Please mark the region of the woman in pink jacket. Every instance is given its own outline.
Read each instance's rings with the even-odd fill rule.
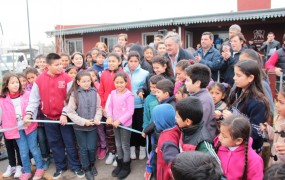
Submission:
[[[250,138],[251,130],[251,126],[249,121],[246,117],[239,115],[233,115],[221,121],[220,132],[219,136],[215,140],[216,151],[221,162],[222,169],[225,175],[228,180],[235,180],[239,179],[248,180],[263,180],[263,161],[261,157],[252,149],[252,138]]]
[[[21,119],[25,114],[25,110],[28,104],[29,97],[29,93],[22,90],[20,82],[18,77],[14,74],[8,73],[3,78],[3,83],[0,98],[0,123],[2,128],[9,129],[4,134],[6,139],[15,139],[19,147],[21,160],[23,165],[24,173],[20,176],[20,180],[28,180],[31,176],[30,159],[29,155],[29,151],[31,152],[35,160],[37,169],[35,174],[33,180],[41,179],[44,173],[43,166],[42,157],[37,144],[37,123],[26,123],[24,127],[24,124]],[[13,128],[17,126],[19,128]]]

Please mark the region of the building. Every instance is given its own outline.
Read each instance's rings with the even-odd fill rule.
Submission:
[[[48,36],[54,36],[56,40],[56,53],[64,52],[72,54],[73,52],[78,51],[82,52],[85,54],[94,47],[95,43],[100,41],[105,42],[110,50],[117,42],[117,35],[121,33],[128,33],[128,43],[139,43],[143,45],[146,45],[152,42],[155,34],[162,33],[168,31],[174,31],[180,34],[183,48],[194,47],[200,42],[201,34],[206,31],[209,31],[213,33],[215,37],[224,40],[228,37],[228,29],[233,24],[239,24],[242,28],[242,32],[247,39],[254,39],[254,41],[259,47],[267,38],[267,32],[275,32],[275,38],[282,43],[282,37],[285,32],[285,8],[270,9],[271,0],[238,0],[237,8],[238,12],[233,12],[217,14],[171,18],[142,21],[124,23],[112,24],[91,25],[71,26],[56,26],[55,30],[46,32]]]

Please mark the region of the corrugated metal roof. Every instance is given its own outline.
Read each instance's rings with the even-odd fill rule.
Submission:
[[[48,31],[45,33],[49,36],[67,35],[76,34],[82,34],[96,32],[100,32],[116,30],[129,29],[134,29],[150,27],[165,26],[173,25],[194,24],[216,22],[234,21],[241,20],[248,20],[261,19],[272,18],[285,17],[285,8],[280,8],[276,9],[271,9],[261,10],[247,11],[235,12],[215,14],[195,16],[182,17],[176,18],[170,18],[154,20],[141,21],[131,22],[112,24],[108,24],[93,26],[87,26],[67,29]]]

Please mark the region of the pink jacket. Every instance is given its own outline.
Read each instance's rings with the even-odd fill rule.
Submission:
[[[11,100],[9,95],[7,95],[6,98],[0,98],[0,108],[2,113],[0,115],[1,116],[0,119],[2,123],[2,128],[10,128],[17,127],[18,125],[16,118],[16,114],[12,100]],[[25,91],[23,95],[20,96],[21,102],[22,117],[26,116],[25,115],[25,111],[28,104],[29,98],[29,94],[31,94],[27,91]],[[12,130],[4,132],[5,137],[8,139],[15,139],[20,138],[19,130],[17,129],[13,129],[15,130]],[[27,128],[25,129],[25,133],[28,134],[29,134],[34,131],[37,127],[38,123],[31,123],[31,125]]]
[[[243,172],[245,163],[245,145],[243,144],[233,151],[230,151],[227,147],[221,146],[220,147],[217,153],[219,158],[221,161],[222,168],[225,176],[226,176],[228,180],[235,180],[242,179]],[[263,161],[261,157],[252,149],[252,143],[253,141],[251,137],[248,144],[248,159],[247,176],[247,180],[262,180],[263,178]],[[216,137],[214,141],[216,146],[220,136]]]
[[[118,94],[116,90],[113,90],[110,95],[109,98],[109,102],[107,111],[108,117],[112,116],[113,121],[119,120],[123,126],[130,126],[132,123],[132,116],[134,112],[134,96],[131,91],[127,90],[124,94]]]

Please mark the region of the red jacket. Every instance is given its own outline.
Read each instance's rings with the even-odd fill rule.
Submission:
[[[171,180],[172,174],[171,176],[170,166],[172,162],[172,161],[179,152],[179,141],[181,133],[181,132],[178,126],[177,125],[173,127],[173,128],[162,131],[159,138],[157,148],[157,180]]]
[[[100,82],[99,93],[101,100],[101,105],[104,110],[109,94],[111,93],[111,91],[116,89],[114,83],[114,78],[117,72],[125,72],[121,69],[118,70],[114,72],[112,72],[108,70],[104,70],[100,78]],[[128,75],[126,74],[128,78],[127,89],[129,89],[131,92],[131,82]]]
[[[38,87],[39,94],[41,101],[41,105],[43,114],[50,119],[54,120],[58,120],[61,116],[64,105],[64,103],[67,93],[67,84],[73,80],[71,79],[63,70],[61,74],[54,76],[49,75],[46,70],[39,76],[38,76],[35,82]]]
[[[12,101],[9,95],[7,95],[6,98],[0,98],[0,108],[2,112],[1,118],[0,119],[2,119],[2,128],[10,128],[17,127],[18,125],[15,109]],[[24,117],[25,114],[25,110],[27,106],[29,98],[29,94],[31,94],[27,91],[26,90],[24,94],[20,96],[21,106],[22,113],[22,117]],[[4,132],[6,139],[16,139],[20,138],[19,130],[17,129],[13,129],[15,130],[12,130]],[[38,123],[34,123],[34,122],[29,126],[25,129],[26,136],[27,135],[34,131],[37,127]]]

